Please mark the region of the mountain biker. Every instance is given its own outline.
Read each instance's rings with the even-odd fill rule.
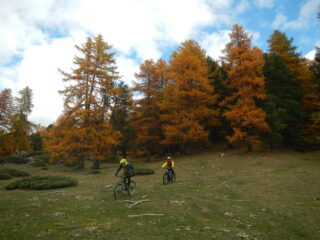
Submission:
[[[166,167],[169,173],[170,179],[171,177],[171,176],[175,175],[174,168],[174,162],[169,155],[167,158],[167,160],[162,166],[162,168]]]
[[[123,169],[123,173],[122,175],[124,178],[124,182],[127,178],[128,180],[128,185],[129,187],[131,182],[131,178],[133,175],[133,165],[130,163],[125,159],[121,159],[120,161],[120,165],[115,174],[114,175],[114,176],[118,176],[118,172],[119,173],[121,169]]]

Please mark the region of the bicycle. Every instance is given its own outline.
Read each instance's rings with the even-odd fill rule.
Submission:
[[[121,178],[121,181],[120,181],[115,185],[114,190],[114,196],[115,200],[120,199],[124,196],[124,192],[127,192],[129,196],[135,195],[134,194],[136,189],[136,185],[135,181],[131,180],[130,182],[130,186],[128,183],[128,178],[127,178],[123,176],[116,176]]]
[[[169,170],[167,167],[166,170],[163,175],[163,184],[165,185],[169,183],[174,183],[176,180],[176,176],[174,172],[173,171],[169,171]]]

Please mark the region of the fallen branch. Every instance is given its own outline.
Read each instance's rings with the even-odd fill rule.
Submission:
[[[245,202],[250,202],[252,200],[236,200],[232,199],[228,199],[226,200],[232,201]]]
[[[120,200],[122,201],[118,201],[116,202],[123,203],[134,203],[137,201],[129,200]]]
[[[139,200],[141,201],[137,201],[130,205],[128,208],[132,208],[134,206],[143,202],[148,202],[151,200]]]
[[[164,216],[164,214],[141,214],[139,215],[128,215],[128,217],[133,217],[148,216]]]

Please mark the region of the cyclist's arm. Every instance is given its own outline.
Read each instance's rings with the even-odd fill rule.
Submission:
[[[163,169],[167,164],[167,162],[165,162],[162,166]]]
[[[117,176],[117,175],[121,169],[122,167],[122,166],[121,164],[114,175]]]
[[[174,161],[172,161],[172,167],[174,167]]]

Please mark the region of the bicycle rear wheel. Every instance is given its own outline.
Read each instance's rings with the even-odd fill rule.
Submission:
[[[135,192],[136,190],[136,185],[135,181],[132,181],[131,179],[130,184],[128,188],[128,195],[132,196]]]
[[[120,199],[121,199],[121,198],[123,194],[123,185],[121,183],[117,183],[114,189],[114,196],[115,200]]]
[[[165,185],[169,183],[169,176],[168,172],[165,172],[163,175],[163,184]]]

